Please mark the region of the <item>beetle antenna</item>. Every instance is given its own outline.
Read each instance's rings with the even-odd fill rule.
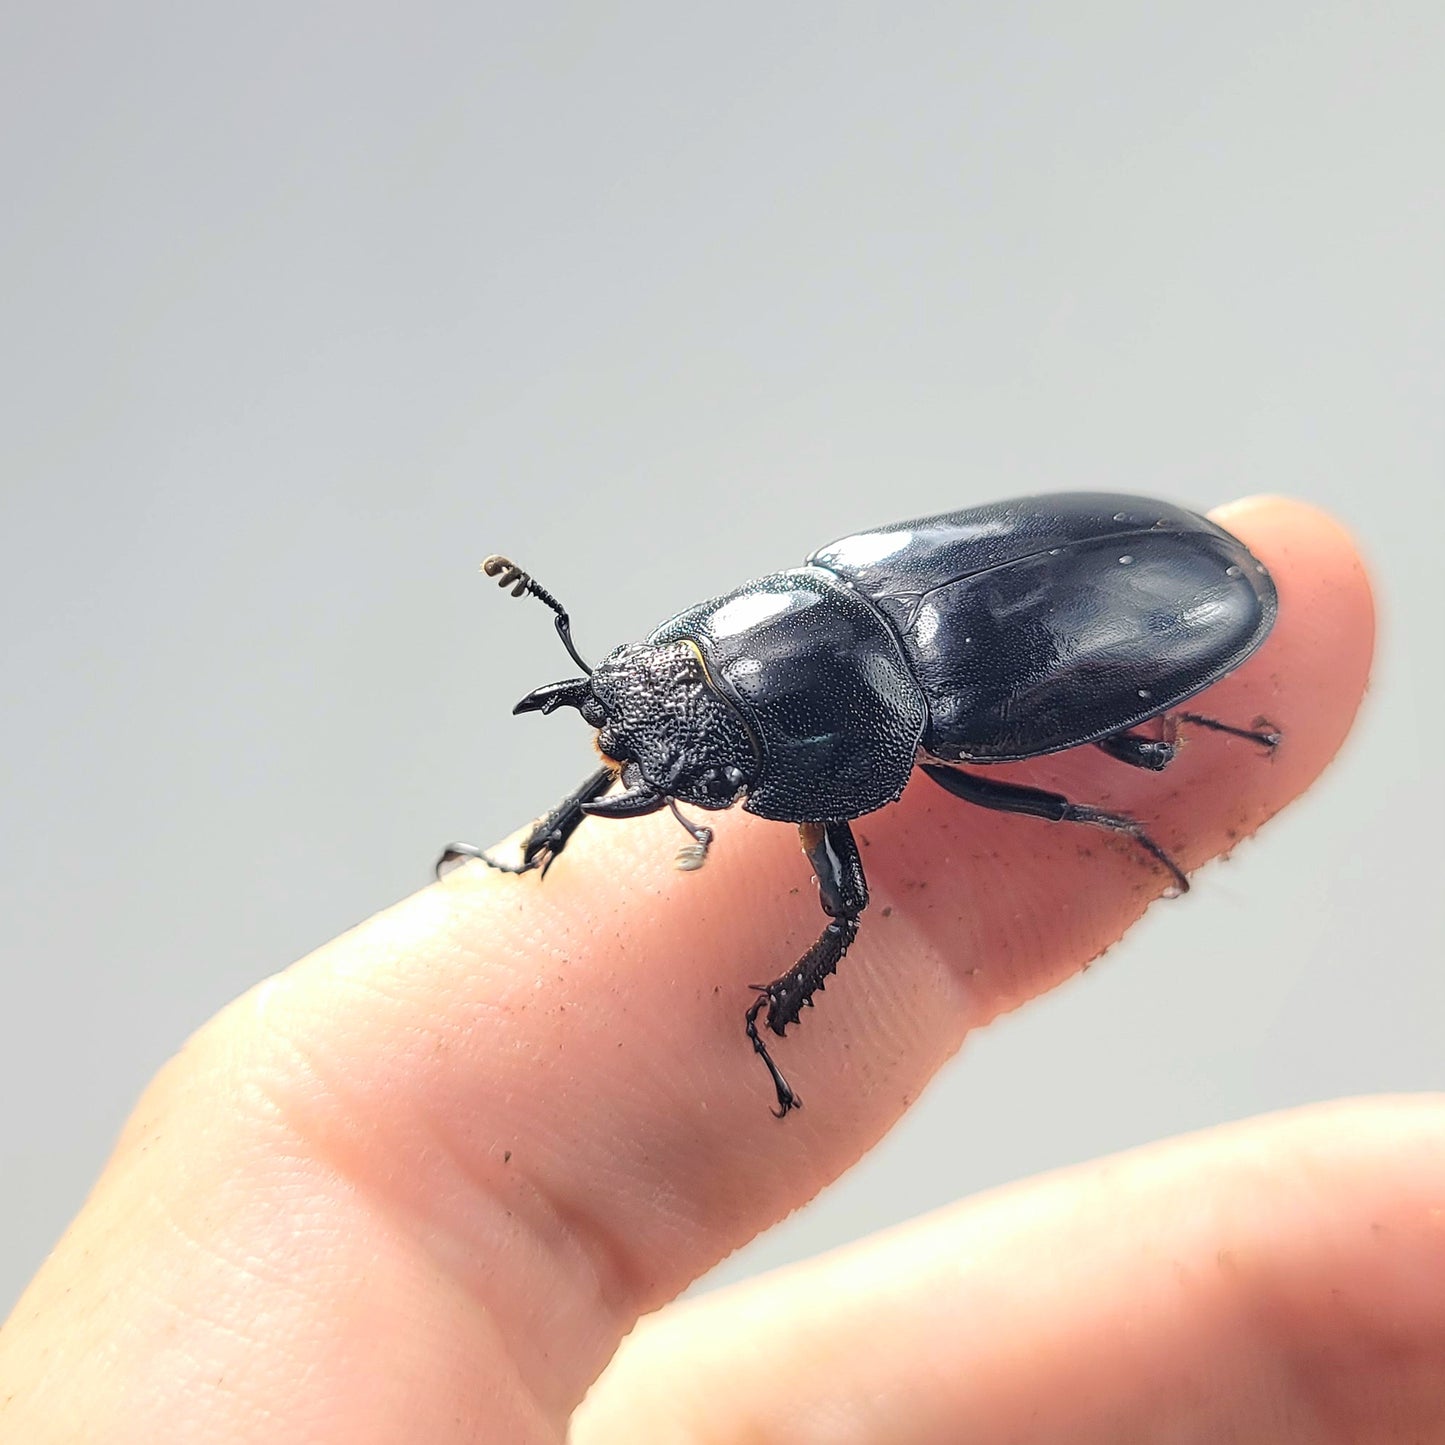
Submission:
[[[696,871],[705,865],[708,854],[708,850],[714,839],[713,829],[692,823],[681,813],[674,798],[668,798],[668,805],[675,818],[691,836],[694,842],[681,848],[676,857],[675,864],[680,871]]]
[[[556,614],[555,621],[556,630],[566,650],[583,672],[590,676],[594,669],[581,658],[572,640],[569,615],[554,596],[504,555],[495,554],[486,558],[481,565],[481,570],[490,577],[496,578],[499,586],[505,589],[511,587],[513,596],[533,595]]]

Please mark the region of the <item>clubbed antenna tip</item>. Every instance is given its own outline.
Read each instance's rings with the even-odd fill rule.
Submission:
[[[581,669],[590,676],[593,670],[580,656],[571,638],[569,615],[554,596],[508,558],[500,554],[493,554],[484,559],[480,568],[487,576],[495,578],[502,589],[510,588],[513,597],[531,594],[554,612],[556,630],[568,653]]]

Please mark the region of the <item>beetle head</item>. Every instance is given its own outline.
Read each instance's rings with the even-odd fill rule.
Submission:
[[[755,773],[755,752],[749,732],[734,709],[713,687],[697,647],[688,640],[657,644],[625,644],[607,655],[589,678],[546,685],[523,698],[514,711],[550,711],[559,706],[573,706],[598,730],[597,745],[604,758],[618,764],[626,791],[584,805],[588,814],[619,818],[654,811],[671,799],[714,810],[729,807],[744,795]]]

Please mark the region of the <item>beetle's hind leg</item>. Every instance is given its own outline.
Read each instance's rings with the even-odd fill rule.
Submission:
[[[1174,760],[1178,751],[1176,719],[1167,716],[1161,719],[1161,736],[1152,738],[1136,731],[1121,732],[1097,740],[1095,746],[1117,760],[1132,766],[1153,771],[1162,771]]]
[[[1253,729],[1240,728],[1190,711],[1162,716],[1159,737],[1149,737],[1137,731],[1120,732],[1098,740],[1095,745],[1110,756],[1129,765],[1153,771],[1163,771],[1177,756],[1179,723],[1184,723],[1257,743],[1272,753],[1282,740],[1282,735],[1261,719],[1260,726]]]
[[[1280,745],[1283,735],[1264,718],[1256,719],[1256,727],[1246,729],[1192,712],[1182,712],[1173,715],[1173,720],[1257,743],[1270,752]]]
[[[923,764],[921,770],[951,794],[973,804],[995,810],[1040,818],[1050,821],[1079,823],[1104,829],[1128,837],[1168,871],[1178,892],[1187,892],[1190,886],[1187,877],[1177,863],[1147,832],[1140,823],[1126,815],[1112,813],[1084,804],[1075,803],[1059,794],[1019,784],[988,779],[947,766]]]
[[[867,887],[856,843],[847,821],[802,824],[799,828],[803,846],[818,878],[821,906],[831,919],[821,936],[793,968],[768,985],[753,985],[758,995],[744,1017],[747,1035],[770,1073],[778,1097],[776,1117],[781,1118],[802,1103],[774,1063],[757,1029],[762,1008],[767,1007],[766,1027],[782,1038],[788,1025],[798,1023],[802,1007],[812,1006],[813,995],[825,987],[826,978],[832,975],[858,933],[859,917],[868,904]]]
[[[442,853],[435,866],[436,877],[441,877],[464,859],[477,858],[499,872],[520,874],[540,869],[543,877],[565,848],[573,833],[586,817],[583,806],[604,794],[617,776],[613,768],[601,768],[536,824],[524,842],[520,863],[511,863],[491,857],[487,851],[470,843],[451,843]]]

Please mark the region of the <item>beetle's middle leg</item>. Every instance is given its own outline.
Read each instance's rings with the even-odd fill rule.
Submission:
[[[1184,723],[1255,742],[1270,752],[1280,744],[1282,734],[1268,726],[1252,729],[1241,728],[1190,711],[1164,715],[1160,720],[1160,735],[1152,738],[1138,731],[1121,732],[1100,739],[1094,744],[1115,759],[1133,766],[1160,772],[1171,763],[1177,754],[1179,724]]]
[[[846,821],[800,824],[802,846],[817,876],[821,906],[831,919],[821,936],[793,968],[766,986],[754,985],[758,995],[745,1016],[747,1035],[770,1073],[779,1100],[775,1115],[780,1118],[802,1103],[774,1063],[758,1031],[757,1022],[762,1009],[767,1006],[766,1026],[781,1038],[787,1026],[798,1022],[803,1006],[812,1006],[814,993],[822,989],[858,933],[859,917],[868,904],[868,891],[859,853],[850,826]]]
[[[1181,868],[1135,819],[1071,801],[1063,795],[1015,783],[987,779],[947,766],[923,764],[920,769],[948,792],[968,802],[990,809],[1041,818],[1049,821],[1082,823],[1127,836],[1169,872],[1179,893],[1188,892],[1190,885]]]
[[[554,809],[536,823],[524,842],[520,865],[491,858],[486,850],[470,843],[452,843],[444,850],[435,866],[436,877],[440,878],[462,859],[478,858],[496,871],[517,874],[540,868],[543,876],[564,849],[576,829],[587,816],[583,806],[604,794],[617,776],[613,768],[601,768],[590,776]]]
[[[1112,757],[1131,766],[1160,772],[1173,761],[1178,751],[1178,730],[1176,718],[1167,715],[1160,719],[1160,736],[1152,737],[1137,731],[1120,732],[1097,740],[1094,745]]]

